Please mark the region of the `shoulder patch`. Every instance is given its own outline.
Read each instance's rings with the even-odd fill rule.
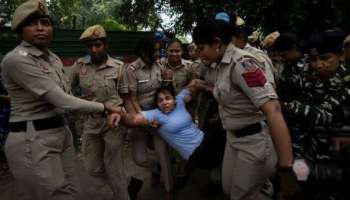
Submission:
[[[246,71],[254,71],[255,69],[260,68],[256,60],[255,60],[250,57],[243,57],[239,60],[238,61]]]
[[[262,69],[258,68],[255,68],[255,70],[251,70],[246,72],[242,74],[242,76],[249,88],[250,87],[260,87],[264,86],[267,81],[267,80],[264,73],[263,73]]]

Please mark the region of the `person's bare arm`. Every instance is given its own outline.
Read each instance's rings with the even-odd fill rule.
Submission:
[[[198,91],[203,91],[212,92],[213,90],[213,86],[210,85],[210,84],[203,80],[199,79],[195,79],[190,82],[190,83],[187,87],[191,90],[195,92]]]
[[[108,116],[108,124],[110,127],[114,127],[119,123],[123,124],[124,126],[131,127],[135,127],[149,125],[151,124],[145,118],[142,113],[131,114],[129,113],[113,113]]]
[[[140,104],[139,104],[136,92],[132,91],[130,93],[130,98],[132,99],[130,99],[132,103],[134,109],[136,113],[138,113],[142,111]]]
[[[137,113],[133,105],[133,102],[132,102],[130,93],[126,93],[128,94],[122,94],[120,95],[123,100],[124,104],[124,106],[127,112],[133,114]]]
[[[261,106],[261,110],[262,110],[266,117],[268,126],[270,131],[269,131],[277,153],[278,157],[278,163],[280,167],[288,167],[292,166],[293,162],[292,144],[288,129],[282,114],[279,102],[276,100],[270,100]]]

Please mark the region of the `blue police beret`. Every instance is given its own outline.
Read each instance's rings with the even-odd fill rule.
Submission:
[[[228,14],[225,12],[220,12],[216,14],[215,19],[216,20],[222,20],[228,23],[230,22],[230,18],[229,14]]]

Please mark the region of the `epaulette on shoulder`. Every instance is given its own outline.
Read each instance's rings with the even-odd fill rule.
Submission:
[[[91,56],[87,55],[86,56],[78,58],[76,62],[78,64],[88,63],[90,59],[90,57]]]
[[[137,70],[138,68],[138,61],[136,60],[127,65],[127,69],[129,69],[133,71]]]
[[[124,62],[120,60],[116,59],[114,59],[114,63],[118,65],[124,65]]]
[[[244,62],[250,60],[255,60],[256,62],[256,58],[250,55],[246,54],[242,56],[237,59],[237,62]]]
[[[191,65],[193,62],[192,61],[183,59],[183,63],[186,65]]]
[[[28,55],[28,51],[24,49],[21,49],[21,48],[17,50],[17,53],[22,56],[27,56]]]
[[[133,71],[137,70],[136,69],[136,66],[134,64],[130,64],[130,66],[129,64],[127,68]]]

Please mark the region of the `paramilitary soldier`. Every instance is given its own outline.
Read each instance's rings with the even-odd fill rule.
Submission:
[[[95,25],[86,29],[81,35],[80,39],[84,44],[88,51],[88,55],[77,60],[73,67],[72,82],[72,89],[79,87],[82,94],[82,98],[97,102],[108,102],[116,106],[122,106],[123,102],[120,95],[128,92],[124,76],[124,66],[123,62],[110,57],[107,52],[108,46],[106,33],[103,27],[99,25]],[[89,114],[83,126],[82,147],[85,167],[90,175],[101,180],[105,183],[110,185],[116,199],[124,200],[128,199],[127,188],[127,182],[123,165],[123,140],[126,134],[126,128],[122,126],[113,129],[109,128],[105,122],[106,118],[103,114]]]
[[[29,0],[22,4],[16,9],[12,21],[12,29],[17,32],[22,41],[17,47],[6,55],[2,62],[2,73],[7,91],[10,97],[11,105],[10,126],[11,130],[5,145],[5,151],[11,171],[24,192],[22,199],[45,200],[73,200],[79,191],[79,182],[77,178],[76,159],[72,142],[72,136],[62,114],[69,111],[79,111],[89,113],[101,113],[121,110],[106,104],[87,101],[69,95],[70,88],[68,83],[68,79],[63,72],[61,60],[47,48],[53,38],[53,28],[47,7],[44,2],[37,0]]]
[[[308,45],[308,51],[310,58],[310,66],[313,75],[306,78],[302,86],[302,93],[301,97],[288,103],[282,103],[287,119],[291,119],[298,122],[301,127],[299,134],[303,136],[304,140],[303,144],[297,144],[304,146],[304,151],[300,153],[310,168],[310,172],[309,176],[303,174],[301,170],[296,170],[296,173],[303,182],[303,199],[334,199],[341,200],[350,198],[345,194],[348,189],[349,182],[350,162],[349,147],[342,149],[338,149],[334,144],[335,134],[334,129],[349,124],[349,116],[348,112],[350,96],[350,72],[344,65],[343,44],[344,34],[342,30],[332,29],[317,34],[310,39]],[[336,155],[335,153],[336,149],[342,153]]]

